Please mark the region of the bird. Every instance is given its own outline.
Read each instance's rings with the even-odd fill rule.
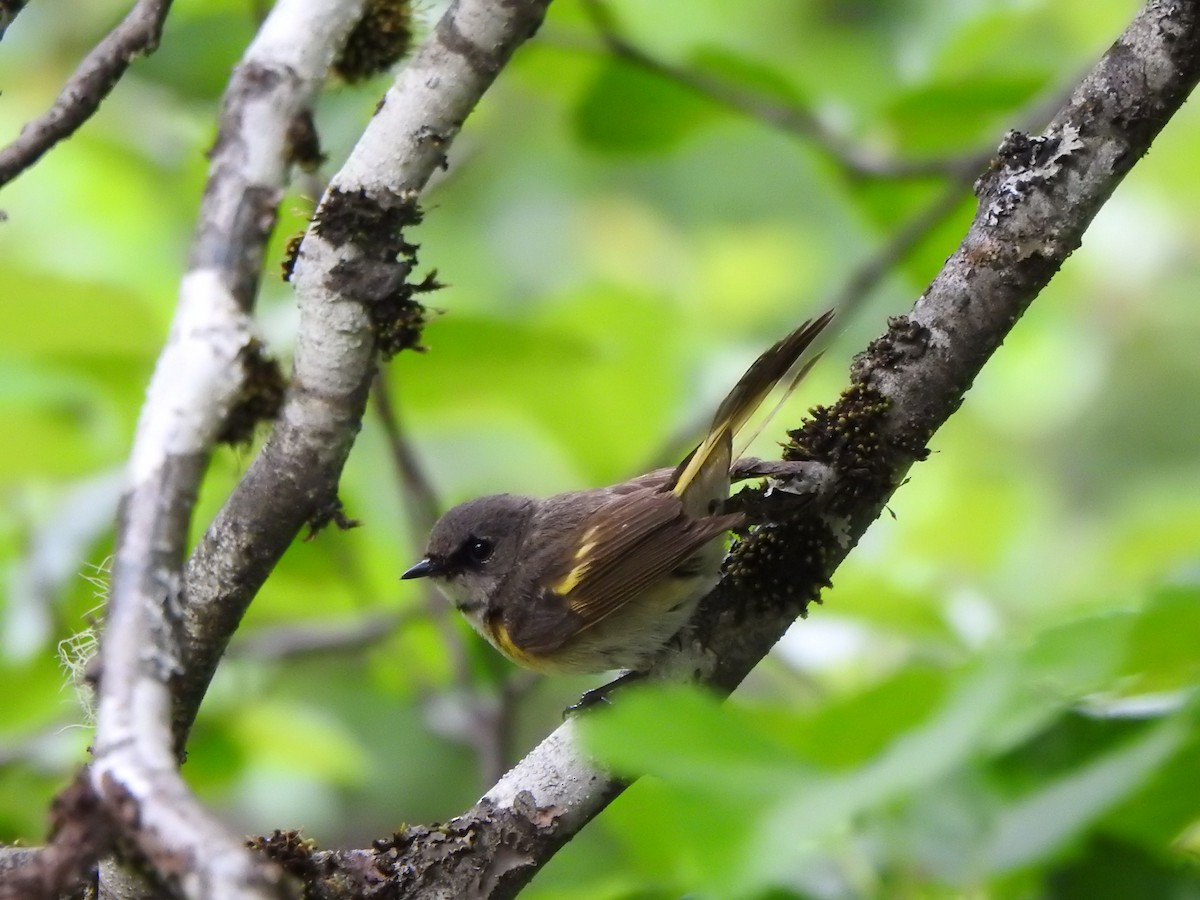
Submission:
[[[749,525],[745,512],[727,510],[736,437],[776,385],[790,374],[789,395],[821,354],[804,355],[835,315],[830,311],[805,322],[767,349],[750,366],[720,404],[703,440],[675,467],[659,469],[610,486],[538,498],[504,493],[475,498],[451,508],[434,523],[421,560],[401,574],[402,579],[429,578],[494,648],[517,665],[546,674],[586,674],[622,669],[633,675],[644,672],[658,653],[685,625],[701,599],[715,586],[725,552],[727,531]]]

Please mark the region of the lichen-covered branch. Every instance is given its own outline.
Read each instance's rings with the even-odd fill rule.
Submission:
[[[176,705],[176,734],[185,735],[229,638],[261,583],[305,523],[328,520],[336,509],[336,482],[361,422],[377,352],[392,353],[418,339],[421,309],[415,295],[437,286],[430,277],[410,284],[416,248],[404,240],[403,229],[420,219],[415,197],[436,169],[445,164],[447,148],[471,110],[518,46],[538,29],[549,0],[516,0],[501,4],[477,0],[459,0],[451,5],[427,40],[404,67],[342,170],[333,178],[300,249],[293,272],[301,313],[292,380],[275,430],[200,542],[187,566],[182,612],[186,624],[185,673]]]
[[[720,588],[702,605],[693,640],[663,653],[658,676],[695,675],[718,691],[732,691],[817,595],[914,464],[925,457],[927,442],[959,405],[978,372],[1035,297],[1076,247],[1098,210],[1190,93],[1200,76],[1200,9],[1194,0],[1152,0],[1077,88],[1041,135],[1008,134],[989,170],[976,182],[979,210],[960,246],[908,315],[891,320],[888,331],[853,362],[850,389],[793,435],[788,457],[821,463],[835,474],[821,487],[821,513],[790,523],[760,528],[735,547]],[[370,851],[318,854],[313,865],[335,865],[350,879],[381,870],[396,874],[405,897],[513,896],[560,846],[609,803],[624,787],[584,755],[570,720],[539,745],[471,810],[437,830],[413,828]]]
[[[248,49],[225,97],[220,130],[191,255],[170,334],[158,361],[137,428],[123,496],[98,671],[98,712],[90,779],[111,820],[161,881],[190,897],[266,898],[287,895],[282,872],[252,853],[196,800],[179,775],[171,718],[174,683],[182,671],[180,601],[184,549],[196,494],[214,443],[232,435],[248,392],[262,400],[263,355],[247,312],[252,305],[265,247],[294,153],[289,141],[293,119],[306,113],[333,54],[360,14],[363,0],[279,0]]]
[[[18,137],[0,151],[0,187],[7,183],[33,164],[56,143],[68,137],[93,115],[136,57],[155,51],[158,45],[163,25],[171,5],[171,0],[139,0],[127,15],[82,61],[47,112],[24,127]],[[0,37],[7,26],[6,17],[14,16],[22,4],[17,4],[8,12],[0,14]]]

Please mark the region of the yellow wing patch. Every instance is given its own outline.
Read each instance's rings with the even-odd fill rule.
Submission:
[[[584,532],[580,544],[573,557],[578,563],[561,579],[556,583],[550,586],[551,591],[560,595],[567,595],[580,583],[592,566],[592,560],[590,555],[596,546],[595,537],[597,526],[593,525]]]

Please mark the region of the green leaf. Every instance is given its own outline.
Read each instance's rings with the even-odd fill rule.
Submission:
[[[1032,691],[1053,695],[1063,700],[1069,700],[1095,690],[1109,681],[1119,669],[1126,650],[1128,636],[1134,625],[1134,617],[1126,612],[1111,612],[1072,621],[1039,634],[1024,655],[1025,680]]]
[[[1188,733],[1176,717],[1152,727],[1142,736],[1063,777],[1045,782],[1044,786],[1013,805],[1002,814],[986,851],[989,866],[997,872],[1030,864],[1053,853],[1116,803],[1143,784],[1153,771],[1173,754]]]
[[[865,764],[848,773],[820,780],[791,778],[776,784],[781,797],[760,825],[759,864],[770,868],[773,855],[783,851],[780,840],[798,841],[812,838],[846,821],[857,812],[882,803],[941,776],[964,763],[977,752],[994,720],[1001,714],[1014,686],[1017,672],[1011,661],[999,660],[966,674],[924,721],[903,732]]]
[[[241,710],[230,730],[240,745],[261,765],[348,784],[359,782],[368,776],[367,760],[358,741],[337,719],[322,709],[308,705],[260,698],[254,707]]]
[[[800,107],[812,102],[780,67],[769,65],[760,60],[744,55],[718,45],[705,45],[696,49],[692,55],[690,64],[698,71],[718,85],[727,85],[778,104],[783,104]]]
[[[581,141],[599,151],[617,154],[663,153],[674,148],[703,124],[716,116],[717,110],[713,103],[676,82],[614,58],[605,60],[591,85],[581,98],[574,112],[575,129]]]
[[[1180,714],[1188,720],[1189,732],[1187,739],[1168,762],[1157,769],[1144,787],[1126,798],[1109,812],[1104,821],[1104,829],[1127,840],[1139,843],[1148,850],[1156,852],[1173,845],[1178,850],[1188,849],[1183,837],[1200,819],[1200,798],[1195,790],[1197,763],[1200,758],[1200,704],[1194,698]],[[1191,851],[1195,850],[1193,835]]]
[[[896,97],[884,112],[885,119],[895,140],[895,152],[907,156],[937,155],[942,156],[974,149],[978,141],[993,134],[998,139],[1008,127],[1015,127],[1014,114],[1046,85],[1047,73],[1009,72],[985,72],[923,84]]]
[[[1158,900],[1200,900],[1200,869],[1194,860],[1182,859],[1172,861],[1134,845],[1102,836],[1089,840],[1083,854],[1066,865],[1050,872],[1047,881],[1047,895],[1059,900],[1100,900],[1104,898],[1154,898]]]
[[[776,792],[781,773],[794,778],[801,765],[785,746],[755,727],[752,716],[735,707],[722,707],[716,698],[688,685],[651,687],[621,693],[620,704],[581,719],[579,724],[586,746],[616,770],[629,775],[650,774],[712,794],[728,795],[737,798],[768,798]],[[664,727],[664,714],[669,715],[669,727]]]
[[[1163,588],[1154,595],[1137,617],[1130,634],[1128,654],[1122,667],[1124,672],[1136,678],[1136,690],[1141,691],[1163,691],[1198,685],[1200,677],[1200,586],[1180,586]]]

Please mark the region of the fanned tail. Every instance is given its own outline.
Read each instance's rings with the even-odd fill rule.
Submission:
[[[722,477],[726,477],[732,457],[732,442],[742,428],[779,382],[791,372],[804,353],[835,316],[832,310],[803,324],[769,348],[754,361],[719,406],[707,435],[697,448],[679,464],[670,481],[670,490],[682,498],[697,481],[707,481],[700,476],[715,465],[722,469]],[[819,358],[819,354],[807,360],[797,368],[785,394],[786,399]]]
[[[734,459],[740,458],[754,441],[770,423],[790,398],[809,371],[813,368],[823,355],[824,350],[816,352],[801,365],[797,367],[795,372],[782,392],[777,402],[765,416],[761,417],[751,433],[738,435],[738,445],[734,448],[733,455]]]

